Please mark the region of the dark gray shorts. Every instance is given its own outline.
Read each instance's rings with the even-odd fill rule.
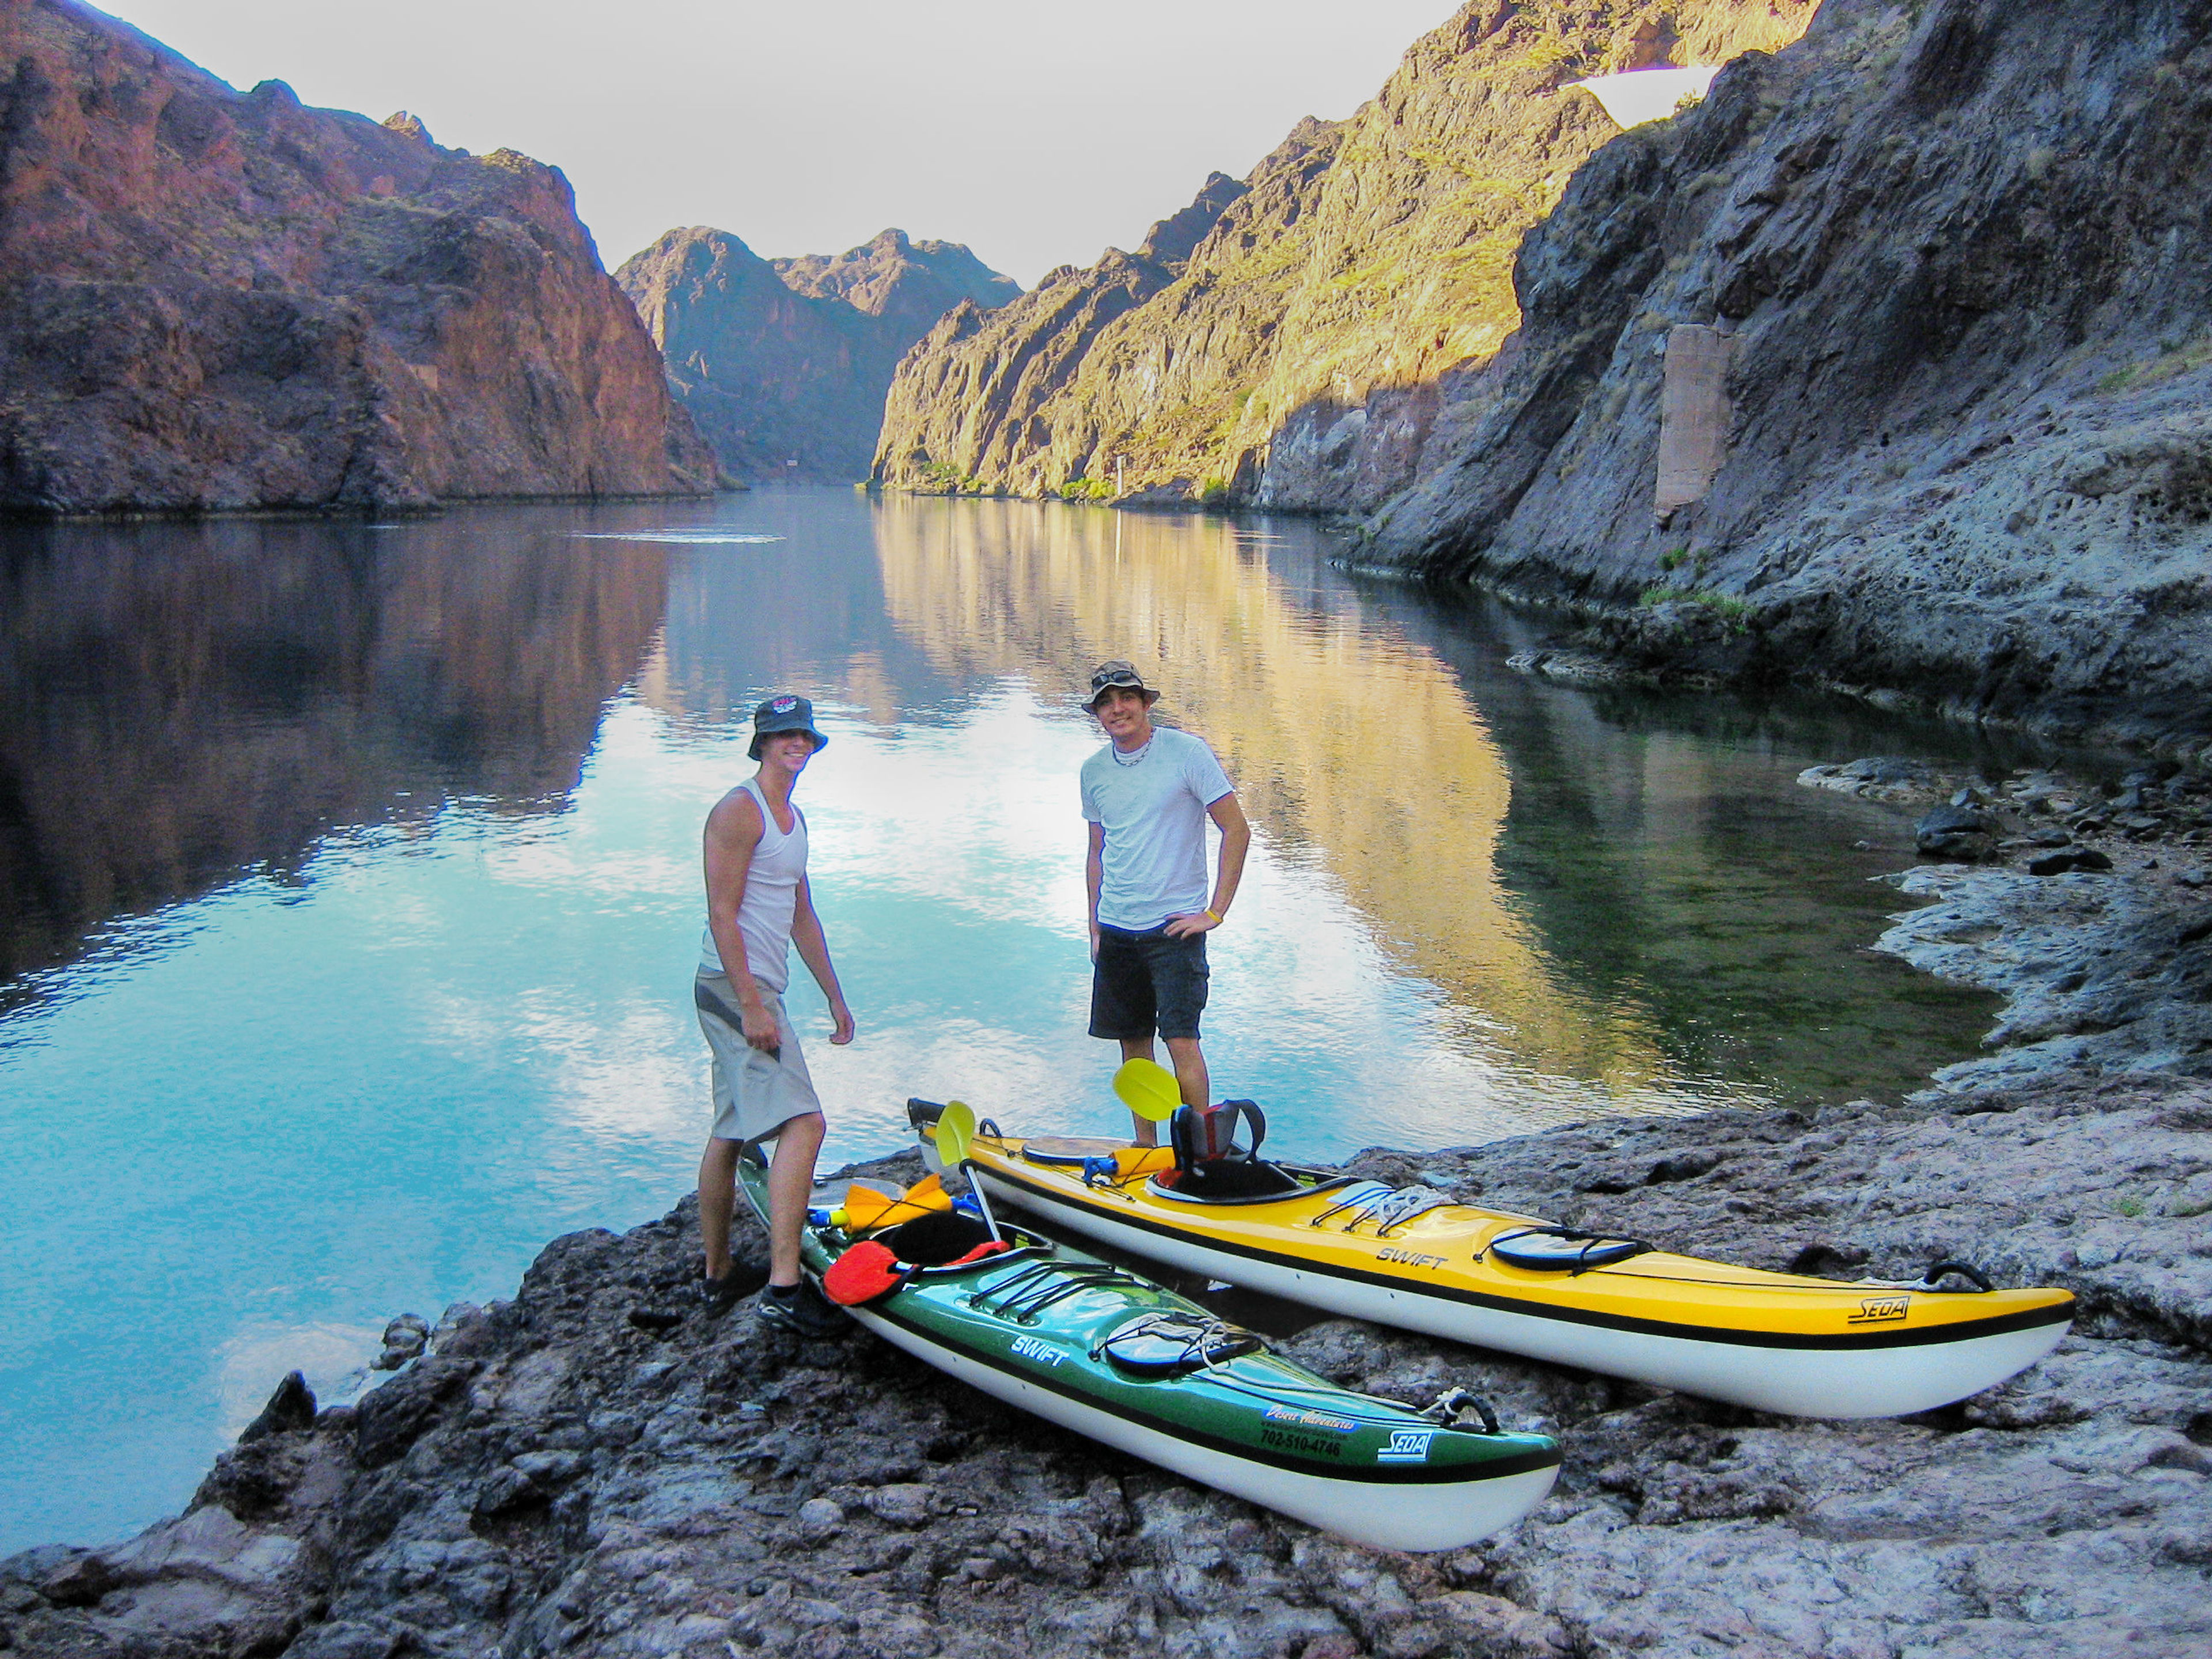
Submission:
[[[1101,924],[1094,973],[1090,1034],[1101,1039],[1198,1038],[1200,1016],[1207,1000],[1209,975],[1203,933],[1184,938],[1169,938],[1161,927],[1137,933]]]

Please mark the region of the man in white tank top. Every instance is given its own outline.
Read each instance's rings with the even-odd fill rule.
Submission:
[[[760,1309],[765,1321],[810,1336],[842,1331],[845,1323],[799,1273],[799,1233],[825,1126],[811,1076],[782,1003],[793,945],[829,1000],[834,1046],[851,1042],[855,1028],[832,964],[806,878],[807,825],[790,799],[799,774],[828,739],[815,727],[808,699],[783,694],[757,707],[749,757],[760,763],[756,775],[725,795],[709,814],[703,836],[708,922],[694,993],[699,1019],[712,1053],[715,1119],[698,1174],[707,1303],[719,1312],[753,1289],[734,1266],[729,1248],[738,1160],[745,1145],[774,1138],[776,1146],[769,1170],[769,1272]]]

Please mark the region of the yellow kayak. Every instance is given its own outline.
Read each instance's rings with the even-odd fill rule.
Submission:
[[[1940,1263],[1923,1282],[1852,1284],[1754,1269],[1656,1249],[1635,1240],[1580,1233],[1540,1218],[1454,1202],[1438,1194],[1257,1160],[1177,1169],[1172,1153],[1109,1140],[1006,1136],[987,1121],[969,1142],[963,1167],[988,1198],[1118,1250],[1336,1313],[1779,1413],[1832,1419],[1890,1416],[1930,1409],[1990,1388],[2050,1353],[2071,1326],[2075,1297],[2063,1289],[1998,1290],[1966,1264]],[[935,1107],[916,1100],[909,1111],[932,1153]]]

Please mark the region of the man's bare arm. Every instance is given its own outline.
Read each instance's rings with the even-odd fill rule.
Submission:
[[[1238,889],[1250,842],[1252,830],[1233,792],[1220,798],[1207,806],[1208,814],[1221,832],[1215,886],[1208,909],[1201,915],[1181,916],[1170,921],[1164,931],[1170,937],[1186,937],[1210,931],[1224,921]]]
[[[763,835],[763,819],[750,793],[740,790],[727,794],[709,814],[702,839],[709,931],[738,1004],[744,1036],[751,1046],[764,1049],[775,1048],[779,1041],[775,1022],[766,1010],[761,989],[750,972],[736,917],[746,889],[750,861]]]
[[[1085,874],[1088,908],[1087,929],[1091,958],[1097,961],[1099,941],[1097,913],[1103,886],[1103,855],[1104,832],[1103,823],[1091,822],[1087,824]]]
[[[835,1025],[830,1042],[836,1046],[851,1042],[855,1033],[855,1024],[836,975],[819,917],[812,903],[810,883],[803,878],[798,885],[791,935],[792,943],[828,1000]]]

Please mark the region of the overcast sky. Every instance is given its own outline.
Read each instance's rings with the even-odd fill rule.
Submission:
[[[1133,247],[1151,222],[1185,204],[1212,168],[1242,175],[1304,114],[1340,118],[1376,92],[1407,46],[1453,12],[1452,0],[1120,0],[1110,5],[1030,0],[118,0],[108,9],[241,88],[267,77],[286,80],[307,103],[384,116],[411,109],[441,143],[480,152],[510,146],[564,169],[610,268],[674,225],[714,224],[769,256],[842,251],[894,224],[915,235],[960,241],[1027,286],[1055,264],[1089,264],[1108,244]]]

